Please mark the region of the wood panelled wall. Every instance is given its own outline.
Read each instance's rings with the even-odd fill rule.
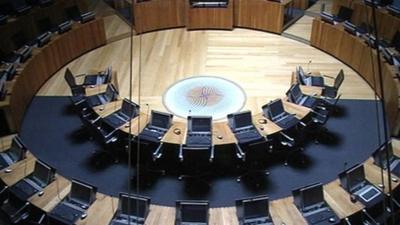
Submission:
[[[135,2],[133,6],[134,12],[134,22],[136,31],[140,33],[174,27],[181,27],[185,26],[189,29],[233,29],[234,26],[240,27],[244,27],[277,33],[281,33],[283,28],[285,7],[291,6],[292,0],[285,0],[281,3],[265,0],[230,0],[227,8],[191,8],[189,4],[189,0],[152,0],[143,2]]]
[[[10,108],[16,128],[19,130],[26,110],[36,93],[45,82],[56,72],[69,62],[81,55],[93,49],[106,44],[106,39],[103,19],[98,19],[81,25],[79,24],[75,24],[72,30],[60,36],[56,36],[49,44],[42,48],[35,51],[33,56],[26,63],[18,77],[11,96],[10,104]]]
[[[32,39],[38,36],[40,33],[36,23],[42,19],[48,17],[54,25],[59,24],[65,20],[66,16],[63,10],[74,5],[77,5],[81,11],[88,11],[88,5],[85,1],[77,0],[58,0],[52,5],[48,7],[42,8],[38,7],[34,7],[28,14],[20,16],[16,18],[10,18],[7,24],[0,26],[1,41],[0,42],[0,51],[7,53],[13,51],[16,47],[13,40],[12,41],[13,36],[20,32],[24,33],[28,39]]]
[[[379,82],[378,61],[376,51],[368,46],[363,39],[351,35],[345,31],[341,25],[332,25],[324,22],[319,19],[314,19],[312,27],[311,41],[311,45],[320,49],[336,57],[350,66],[362,76],[374,90],[378,96],[384,99],[385,103],[385,109],[389,124],[392,129],[396,126],[396,122],[398,114],[398,90],[394,78],[396,73],[395,68],[387,63],[383,58],[378,59],[382,66],[383,87],[383,94],[381,91],[382,89]]]

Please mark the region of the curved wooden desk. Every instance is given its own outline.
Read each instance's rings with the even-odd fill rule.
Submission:
[[[214,122],[212,129],[212,142],[214,146],[235,144],[237,141],[226,121],[222,121],[218,122]],[[186,131],[187,127],[186,121],[182,121],[182,119],[174,119],[172,126],[167,132],[161,141],[165,143],[177,145],[185,144]],[[260,113],[254,112],[253,117],[253,122],[261,135],[265,137],[279,132],[283,129],[266,118]],[[301,120],[308,116],[311,111],[309,108],[297,105],[283,100],[284,107],[286,111],[292,114],[296,114],[296,117]],[[136,136],[142,131],[149,121],[149,116],[142,112],[139,116],[132,119],[130,132],[135,136]],[[102,117],[104,117],[120,109],[123,100],[118,100],[101,106],[94,107],[94,111]],[[126,133],[129,133],[129,126],[124,125],[119,129]],[[260,119],[264,119],[268,122],[266,124],[260,123]],[[180,134],[175,134],[173,130],[178,129],[180,130]],[[217,137],[222,135],[222,139]]]
[[[341,24],[336,25],[332,25],[324,22],[319,19],[314,19],[312,27],[311,40],[311,45],[320,49],[334,56],[351,67],[363,77],[380,98],[384,99],[385,108],[388,120],[389,127],[393,130],[396,125],[396,121],[398,116],[398,89],[394,78],[396,74],[395,68],[386,62],[383,58],[378,59],[382,66],[383,86],[383,96],[380,89],[382,89],[379,83],[378,62],[376,51],[371,48],[361,39],[346,32]]]
[[[106,39],[103,19],[96,19],[96,20],[83,24],[74,24],[72,30],[64,34],[53,37],[51,42],[42,48],[35,50],[31,58],[22,66],[22,70],[16,79],[16,82],[10,100],[10,110],[16,130],[20,129],[24,114],[32,99],[43,84],[56,72],[69,62],[83,54],[93,49],[106,44]]]

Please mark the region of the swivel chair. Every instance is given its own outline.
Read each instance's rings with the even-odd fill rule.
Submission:
[[[301,66],[297,66],[299,67],[296,67],[296,75],[297,81],[300,85],[313,86],[318,86],[323,87],[324,85],[324,81],[323,77],[319,76],[312,76],[306,75],[306,74]]]
[[[320,94],[324,97],[331,98],[336,98],[337,94],[338,94],[338,90],[343,82],[344,80],[344,73],[342,69],[341,69],[338,74],[334,80],[334,85],[332,86],[327,86],[325,85],[322,91],[322,94]]]
[[[10,192],[9,191],[8,197],[4,204],[1,206],[1,210],[7,217],[9,221],[13,224],[17,224],[22,222],[28,218],[29,217],[30,203],[25,200],[23,200],[19,198]]]
[[[185,200],[187,201],[177,201],[176,204],[176,212],[175,225],[208,225],[209,223],[209,205],[208,201],[191,201]]]

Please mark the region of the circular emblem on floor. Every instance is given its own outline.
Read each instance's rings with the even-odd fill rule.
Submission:
[[[164,94],[163,99],[164,106],[172,113],[177,116],[185,118],[189,115],[211,116],[215,119],[220,119],[225,118],[227,114],[239,111],[244,105],[246,98],[246,96],[242,88],[234,82],[219,77],[203,76],[197,76],[186,79],[180,81],[171,86]]]

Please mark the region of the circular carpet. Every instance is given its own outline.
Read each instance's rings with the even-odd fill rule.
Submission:
[[[163,97],[163,104],[170,112],[177,116],[185,118],[190,115],[205,116],[212,116],[214,120],[225,118],[227,114],[239,111],[244,105],[246,100],[246,96],[242,88],[237,84],[231,81],[219,77],[203,76],[198,76],[182,80],[171,86],[165,93]]]

